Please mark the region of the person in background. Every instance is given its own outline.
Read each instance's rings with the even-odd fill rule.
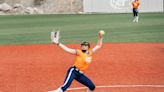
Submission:
[[[133,10],[133,14],[134,18],[133,22],[138,22],[139,20],[139,14],[138,10],[140,6],[140,1],[139,0],[135,0],[132,2]]]

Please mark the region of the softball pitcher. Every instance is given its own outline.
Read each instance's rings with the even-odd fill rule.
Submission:
[[[56,90],[52,91],[47,91],[50,92],[65,92],[67,89],[71,84],[73,80],[75,80],[88,87],[88,92],[93,92],[95,88],[95,86],[93,82],[84,74],[84,72],[88,67],[91,64],[92,60],[92,54],[96,52],[96,51],[102,47],[103,33],[102,35],[99,31],[98,38],[98,40],[97,45],[93,48],[91,49],[90,47],[90,43],[86,42],[82,42],[81,45],[81,49],[73,49],[69,48],[63,44],[59,42],[59,31],[57,32],[51,32],[51,38],[53,43],[57,44],[60,48],[69,53],[74,54],[76,58],[75,61],[74,65],[69,68],[66,75],[64,82],[64,84]]]

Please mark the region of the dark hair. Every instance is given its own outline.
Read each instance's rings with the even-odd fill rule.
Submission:
[[[82,42],[81,45],[82,47],[84,45],[89,47],[90,49],[90,43],[85,41],[86,42]]]

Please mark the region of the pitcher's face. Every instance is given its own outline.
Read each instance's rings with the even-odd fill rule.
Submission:
[[[81,45],[81,50],[88,50],[90,48],[86,45]]]

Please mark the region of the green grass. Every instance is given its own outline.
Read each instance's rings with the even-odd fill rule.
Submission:
[[[0,16],[0,44],[45,44],[50,43],[50,32],[54,29],[60,28],[61,32],[61,42],[66,43],[81,43],[81,41],[85,41],[96,42],[97,38],[96,36],[98,31],[102,29],[105,30],[106,34],[104,38],[105,43],[106,42],[164,42],[164,14],[162,13],[154,13],[156,14],[151,13],[147,14],[143,13],[145,14],[140,14],[140,22],[138,23],[133,23],[132,20],[133,19],[132,14],[97,14],[75,15],[43,15],[28,15],[6,16]]]

